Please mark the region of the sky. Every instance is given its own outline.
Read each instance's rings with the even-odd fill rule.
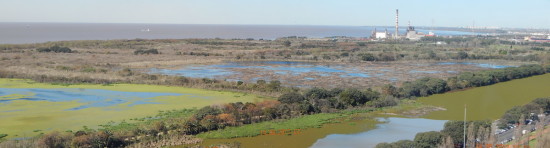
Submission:
[[[149,23],[172,24],[254,24],[277,25],[331,25],[354,26],[393,26],[395,22],[395,9],[399,9],[400,25],[405,25],[410,21],[413,26],[433,26],[458,27],[473,26],[524,28],[550,28],[550,0],[408,0],[379,0],[375,1],[365,0],[0,0],[0,22],[44,22],[121,23]]]

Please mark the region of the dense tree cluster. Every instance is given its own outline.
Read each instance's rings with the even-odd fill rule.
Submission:
[[[464,121],[449,121],[444,124],[444,129],[440,131],[434,131],[419,133],[418,132],[413,140],[401,140],[396,142],[390,143],[381,143],[375,146],[377,148],[405,148],[403,147],[412,148],[426,148],[449,147],[460,147],[464,144],[463,140],[464,128]],[[474,147],[476,143],[481,143],[489,141],[490,133],[490,128],[491,122],[487,120],[482,121],[469,121],[466,123],[467,127],[467,133],[466,138],[468,147]]]
[[[368,89],[364,91],[360,91],[356,89],[337,89],[327,90],[320,88],[311,88],[303,94],[295,92],[287,93],[280,96],[277,101],[266,101],[258,103],[244,103],[240,102],[227,104],[220,106],[209,106],[202,108],[184,123],[184,128],[187,134],[197,134],[202,132],[224,128],[228,126],[237,126],[245,124],[249,124],[277,119],[287,119],[303,115],[327,112],[333,112],[339,109],[364,105],[366,102],[377,99],[380,95],[378,92]]]
[[[446,81],[441,79],[435,78],[425,77],[427,78],[423,78],[410,82],[406,82],[401,85],[403,86],[399,88],[399,96],[409,98],[407,97],[428,96],[434,94],[442,93],[448,91],[447,83]]]
[[[536,75],[544,74],[545,72],[544,68],[540,65],[525,65],[518,67],[511,67],[499,69],[482,71],[478,72],[465,72],[455,77],[448,78],[448,83],[450,88],[454,90],[455,89],[460,89],[472,87],[484,86],[494,84],[499,82],[503,82],[515,79],[523,78],[531,76]]]
[[[39,52],[48,52],[63,53],[69,53],[73,52],[70,48],[66,47],[54,46],[47,48],[41,48],[35,49]]]
[[[505,112],[505,113],[501,118],[499,125],[499,127],[503,128],[508,126],[509,125],[514,124],[518,124],[519,121],[522,115],[526,119],[530,119],[535,121],[539,120],[537,115],[541,113],[550,113],[550,98],[537,98],[531,102],[522,106],[516,106],[509,110]]]

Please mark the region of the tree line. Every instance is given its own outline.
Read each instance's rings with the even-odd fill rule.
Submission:
[[[510,67],[506,68],[489,70],[474,72],[463,72],[457,76],[451,77],[446,80],[428,77],[419,79],[414,81],[404,82],[399,88],[389,85],[382,86],[382,92],[392,96],[408,98],[415,97],[422,97],[446,92],[454,90],[490,85],[501,82],[533,76],[548,73],[550,72],[550,66],[542,67],[544,66],[532,64],[534,65],[524,65],[517,67]]]

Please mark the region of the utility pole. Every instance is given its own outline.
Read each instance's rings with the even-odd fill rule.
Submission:
[[[466,110],[467,111],[466,105],[465,103],[464,114],[464,121],[463,136],[463,148],[466,148],[466,142],[467,144],[466,139],[466,112],[467,114]]]

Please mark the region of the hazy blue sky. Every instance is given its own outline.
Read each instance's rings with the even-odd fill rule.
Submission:
[[[350,25],[354,26],[377,25],[394,25],[395,8],[400,10],[400,24],[405,25],[409,19],[413,25],[422,26],[430,26],[433,22],[435,26],[471,26],[475,20],[476,26],[523,27],[550,28],[550,0],[414,0],[379,0],[375,1],[361,0],[0,0],[0,22],[82,22],[105,23],[160,23],[183,24],[274,24],[297,25]]]

